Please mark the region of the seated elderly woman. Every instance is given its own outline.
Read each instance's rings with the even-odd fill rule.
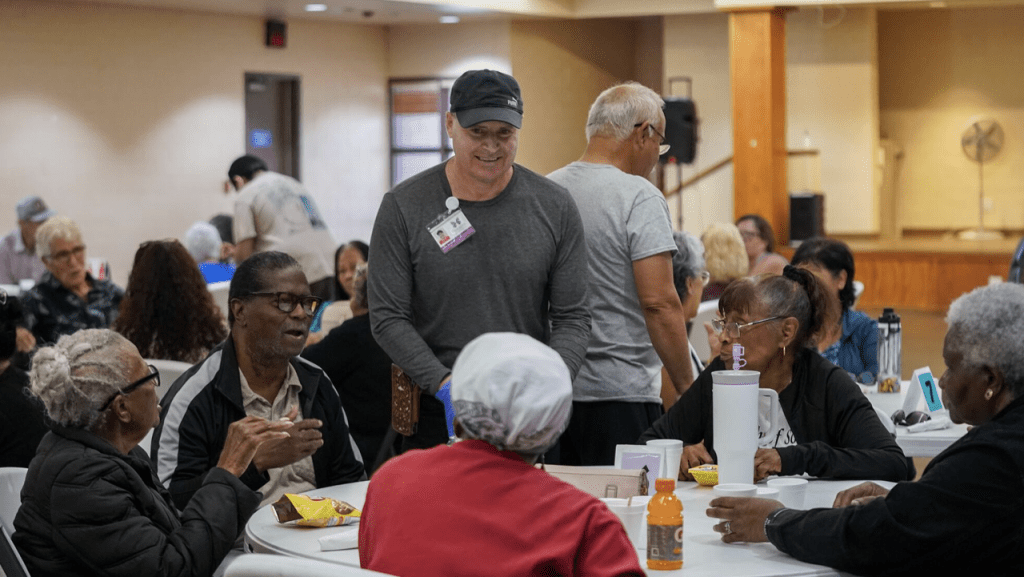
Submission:
[[[195,261],[206,283],[210,284],[219,282],[230,281],[236,269],[235,265],[229,262],[222,262],[223,244],[220,234],[214,224],[200,221],[193,224],[186,233],[184,239],[184,246]]]
[[[386,462],[371,479],[359,527],[359,553],[362,567],[397,575],[440,575],[539,576],[544,575],[643,576],[635,551],[618,519],[600,501],[534,467],[534,461],[556,442],[568,423],[573,391],[567,366],[553,349],[527,336],[510,333],[489,333],[472,340],[459,355],[452,370],[451,397],[456,415],[456,431],[462,442],[408,453]]]
[[[704,249],[700,240],[690,234],[682,232],[674,232],[673,236],[677,250],[672,256],[673,281],[684,310],[684,315],[688,323],[696,316],[701,300],[702,289],[707,285],[710,275],[705,268]],[[662,373],[662,398],[666,407],[671,406],[677,400],[676,389],[664,367]],[[699,375],[704,368],[704,364],[695,350],[692,343],[689,343],[689,353],[693,375]],[[684,392],[693,383],[687,383],[680,389]]]
[[[831,338],[825,339],[819,346],[822,356],[851,374],[856,381],[863,383],[873,383],[878,372],[877,346],[878,342],[878,323],[866,314],[852,309],[855,299],[853,283],[855,269],[853,254],[843,241],[825,238],[813,238],[802,242],[793,255],[792,264],[813,272],[837,291],[842,309],[841,321]]]
[[[32,393],[42,401],[55,425],[44,437],[28,470],[22,493],[22,503],[15,518],[13,540],[33,577],[103,575],[116,576],[211,575],[232,547],[261,498],[239,480],[262,441],[286,437],[291,423],[248,417],[232,424],[217,468],[211,470],[189,504],[179,513],[156,477],[147,454],[137,445],[160,419],[156,388],[160,376],[125,338],[110,330],[92,329],[62,337],[55,346],[40,349],[34,357],[30,383]]]
[[[123,294],[123,290],[107,280],[94,279],[86,270],[86,250],[80,230],[75,223],[66,217],[57,216],[49,219],[36,231],[36,250],[47,270],[38,284],[23,295],[26,326],[41,344],[52,344],[62,335],[69,334],[85,328],[107,328],[116,318]]]
[[[1024,575],[1024,547],[1020,546],[1024,529],[1024,343],[1024,286],[1008,283],[979,288],[957,299],[949,309],[942,355],[947,368],[938,383],[951,420],[975,426],[931,461],[918,481],[898,484],[888,491],[873,483],[865,483],[838,494],[832,509],[788,510],[777,501],[762,499],[715,499],[706,513],[724,521],[715,526],[725,542],[769,542],[797,559],[863,575]]]
[[[710,274],[709,284],[703,289],[701,301],[707,301],[719,298],[727,285],[734,280],[747,275],[749,265],[743,239],[738,228],[733,223],[713,223],[704,232],[701,237],[705,252],[706,267]]]
[[[192,363],[199,362],[227,336],[225,321],[193,260],[184,247],[176,240],[144,242],[136,252],[125,295],[120,307],[120,314],[111,327],[133,343],[144,358],[170,360]]]
[[[910,468],[904,454],[882,424],[871,405],[847,373],[821,357],[813,347],[814,339],[838,320],[839,308],[835,293],[811,272],[787,265],[782,275],[743,279],[730,284],[718,303],[722,318],[714,321],[722,342],[721,355],[710,364],[675,405],[640,438],[640,443],[657,438],[681,439],[685,443],[681,475],[688,480],[687,468],[714,461],[712,372],[726,369],[732,362],[732,343],[740,343],[745,351],[746,369],[760,372],[760,387],[776,390],[781,410],[776,434],[770,435],[762,428],[767,407],[762,406],[759,422],[759,446],[755,458],[755,478],[760,479],[772,474],[900,481],[910,477]]]

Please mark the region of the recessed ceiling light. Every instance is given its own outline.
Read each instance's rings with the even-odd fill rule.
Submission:
[[[305,7],[305,11],[310,12],[325,12],[327,9],[327,5],[323,4],[306,4]]]
[[[455,24],[460,22],[460,17],[453,15],[444,15],[439,18],[439,22],[445,24]]]

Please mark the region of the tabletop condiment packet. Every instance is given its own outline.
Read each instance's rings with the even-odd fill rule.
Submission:
[[[358,527],[353,527],[338,531],[337,533],[319,538],[321,551],[331,551],[357,548],[358,544]]]

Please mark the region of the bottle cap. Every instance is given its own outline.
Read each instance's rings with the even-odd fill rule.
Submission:
[[[664,492],[662,491],[670,492],[674,491],[676,483],[675,479],[667,478],[657,478],[655,484],[655,488],[657,492]]]

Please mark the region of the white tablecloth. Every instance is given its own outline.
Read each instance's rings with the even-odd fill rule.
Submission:
[[[780,552],[770,544],[724,544],[711,528],[717,521],[706,516],[706,509],[713,496],[712,489],[681,481],[676,492],[684,506],[684,568],[677,571],[647,571],[651,575],[675,575],[721,577],[835,576],[842,574],[830,568],[800,562]],[[277,524],[269,506],[257,511],[247,524],[245,533],[246,543],[256,552],[273,553],[356,566],[360,563],[357,550],[321,552],[318,539],[323,536],[349,530],[349,527],[316,529]],[[836,494],[843,489],[856,485],[860,481],[828,481],[810,480],[805,501],[806,508],[830,507]],[[310,491],[310,495],[331,497],[362,508],[368,481]],[[637,550],[641,567],[646,567],[646,551]],[[891,487],[892,483],[883,483],[884,487]]]
[[[907,427],[897,426],[896,441],[908,457],[933,457],[937,455],[967,432],[967,425],[961,424],[946,429],[913,433],[908,432]],[[874,387],[861,387],[865,395],[874,407],[889,416],[902,407],[908,389],[911,385],[911,381],[903,381],[900,393],[876,393]]]

